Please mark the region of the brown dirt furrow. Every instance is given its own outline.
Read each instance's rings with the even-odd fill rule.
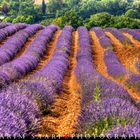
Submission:
[[[34,73],[38,71],[44,67],[50,60],[54,52],[55,48],[58,38],[62,31],[63,30],[58,30],[55,34],[52,40],[46,47],[47,47],[47,51],[43,58],[40,62],[37,67],[32,73]]]
[[[133,36],[127,33],[122,33],[128,38],[129,38],[132,43],[133,43],[134,47],[140,48],[140,42],[137,40],[133,38]]]
[[[40,30],[36,32],[32,37],[28,38],[27,42],[26,42],[22,48],[17,54],[14,59],[15,59],[23,55],[26,51],[26,50],[31,44],[37,36],[38,34],[39,36],[39,33],[43,30]]]
[[[138,74],[139,73],[137,69],[136,68],[136,63],[140,58],[140,48],[128,45],[129,46],[124,45],[114,36],[109,32],[105,32],[107,35],[111,40],[114,47],[114,51],[118,57],[121,63],[130,71],[136,74]]]
[[[62,92],[58,95],[57,96],[54,103],[51,107],[50,111],[51,113],[43,117],[43,123],[41,131],[38,135],[39,136],[50,136],[54,135],[61,136],[65,136],[65,135],[69,136],[76,133],[77,131],[76,127],[77,125],[77,120],[80,113],[80,100],[81,102],[80,88],[79,84],[78,84],[75,76],[74,71],[77,61],[76,62],[76,57],[78,46],[78,32],[74,32],[73,35],[73,45],[71,54],[69,60],[70,58],[70,66],[64,78],[63,84],[63,88]]]
[[[103,55],[105,50],[106,49],[103,49],[99,42],[97,37],[93,31],[90,32],[90,33],[92,40],[93,44],[92,46],[93,52],[93,56],[94,62],[96,66],[97,71],[101,74],[106,78],[110,80],[111,80],[117,84],[122,86],[125,90],[127,90],[130,95],[135,99],[139,101],[140,101],[140,97],[138,93],[137,93],[133,90],[126,87],[124,83],[124,81],[122,81],[112,78],[114,77],[109,76],[107,72],[107,68],[105,64]]]

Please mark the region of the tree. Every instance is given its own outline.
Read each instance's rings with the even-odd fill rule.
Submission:
[[[84,21],[82,17],[79,16],[79,14],[73,11],[68,11],[68,13],[67,11],[63,17],[62,16],[63,26],[68,25],[70,25],[74,27],[75,28],[76,28],[83,25],[83,21]]]
[[[113,27],[120,28],[140,28],[140,20],[127,17],[123,16],[117,16],[116,18],[115,16],[115,20],[113,26]]]
[[[9,10],[9,8],[7,4],[4,4],[2,7],[2,11],[6,16],[8,14]]]
[[[102,12],[97,14],[92,15],[85,25],[89,28],[96,26],[103,27],[108,27],[112,24],[113,24],[114,21],[113,16],[106,12]]]
[[[46,13],[46,5],[44,0],[42,0],[42,14],[45,15]]]
[[[126,18],[127,17],[134,18],[138,18],[139,20],[140,16],[140,12],[139,12],[136,10],[131,9],[129,10],[125,13]]]

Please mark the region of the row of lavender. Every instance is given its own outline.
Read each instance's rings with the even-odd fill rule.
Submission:
[[[42,69],[33,75],[29,79],[15,83],[12,84],[5,89],[2,90],[0,96],[1,96],[0,101],[0,105],[2,105],[2,107],[0,111],[0,128],[1,128],[0,132],[0,136],[24,136],[29,135],[35,131],[32,130],[35,130],[37,126],[41,123],[40,118],[43,112],[47,110],[49,105],[53,102],[55,94],[55,93],[61,91],[64,76],[68,68],[69,64],[69,55],[71,50],[72,42],[72,34],[73,28],[71,27],[65,27],[58,40],[56,46],[53,56],[49,63]],[[35,39],[39,41],[33,42],[34,45],[38,45],[38,47],[31,51],[31,48],[28,49],[27,52],[32,52],[32,54],[38,55],[34,51],[40,52],[41,45],[45,46],[42,44],[43,40],[47,40],[46,44],[47,42],[48,44],[48,39],[52,39],[52,34],[58,29],[56,26],[50,25]],[[34,58],[29,58],[30,61]],[[19,64],[22,62],[18,63]]]
[[[0,29],[7,27],[8,26],[13,24],[11,23],[2,22],[1,24],[0,22]]]
[[[132,29],[124,28],[119,30],[122,32],[128,33],[133,36],[133,38],[139,41],[140,41],[140,33],[138,29],[136,30],[137,29]]]
[[[13,59],[15,55],[19,52],[24,45],[28,39],[30,37],[34,35],[38,30],[43,29],[43,26],[38,24],[33,24],[35,25],[31,25],[24,29],[18,32],[11,37],[6,41],[6,43],[0,47],[0,56],[1,60],[0,61],[0,65],[4,64],[4,63],[8,62]]]
[[[113,49],[107,49],[105,50],[104,59],[105,63],[107,67],[107,71],[109,75],[116,79],[121,80],[125,80],[125,84],[128,88],[132,88],[133,89],[137,92],[140,92],[140,74],[135,74],[126,69],[120,62],[117,57],[115,53],[111,50]],[[124,29],[118,30],[114,28],[106,28],[105,31],[108,31],[112,33],[117,39],[123,43],[126,42],[130,44],[131,43],[126,36],[125,36],[121,33],[124,32],[128,33],[134,37],[132,38],[139,40],[140,34],[140,32],[133,29]],[[108,46],[105,38],[108,38],[104,32],[101,28],[93,28],[92,30],[94,31],[99,39],[99,41],[101,45],[103,48],[107,48]],[[137,69],[139,69],[139,65],[136,65]],[[102,42],[101,43],[100,38],[102,38]],[[108,44],[110,44],[110,40],[109,39]]]
[[[13,34],[19,30],[26,28],[28,25],[23,23],[16,23],[18,24],[14,24],[1,29],[0,30],[0,43],[2,41],[7,37]]]
[[[41,113],[39,107],[38,108],[38,103],[37,96],[35,99],[35,95],[32,94],[33,91],[28,91],[28,93],[24,93],[25,89],[23,88],[22,87],[22,92],[19,91],[20,87],[13,84],[4,89],[2,89],[0,96],[1,96],[0,101],[1,108],[0,109],[0,135],[1,137],[6,136],[22,136],[33,133],[33,132],[36,128],[40,122],[40,117]],[[24,55],[17,59],[16,59],[8,64],[8,62],[6,65],[9,65],[7,73],[8,75],[5,74],[9,79],[13,77],[9,76],[15,74],[21,76],[27,72],[32,68],[29,67],[34,67],[35,62],[37,62],[43,54],[43,53],[46,49],[46,46],[50,41],[55,32],[58,28],[55,26],[48,26],[40,33],[32,43],[28,50]],[[41,51],[37,52],[33,49],[37,49],[38,47]],[[17,71],[15,73],[15,70],[19,70]],[[4,72],[6,72],[5,69]],[[11,71],[12,73],[9,72]]]
[[[106,39],[109,45],[110,44],[109,46],[113,46],[112,43],[105,33],[102,29],[98,27],[99,28],[93,28],[90,30],[94,31],[99,40],[99,42],[104,49],[105,49],[104,58],[105,63],[107,67],[107,71],[109,75],[116,79],[122,80],[126,79],[124,78],[131,74],[131,72],[126,69],[121,63],[118,59],[116,55],[113,50],[113,47],[109,48],[108,47],[107,42],[106,44]],[[125,37],[121,32],[116,29],[112,28],[109,28],[105,30],[112,32],[111,33],[117,38],[121,37],[121,42],[125,42],[126,44],[126,40],[127,40],[129,39]],[[102,42],[101,43],[100,38],[102,38]]]
[[[8,63],[3,64],[0,68],[0,86],[2,87],[8,84],[14,80],[23,76],[27,73],[31,71],[36,68],[36,67],[41,59],[47,48],[46,49],[46,44],[49,43],[52,38],[54,33],[57,29],[58,28],[52,25],[45,28],[34,40],[31,44],[26,50],[26,52],[24,52],[24,54],[19,57]],[[31,25],[33,26],[29,26],[25,32],[26,35],[28,36],[32,34],[41,28],[43,27],[39,25]],[[13,50],[17,49],[17,46],[13,45]],[[28,38],[23,35],[24,38],[21,39],[25,39],[24,41]],[[16,40],[20,43],[20,39]],[[11,55],[12,55],[12,50],[10,51]],[[14,50],[13,52],[13,57],[14,55]],[[7,45],[7,49],[8,51],[8,47]],[[26,32],[29,31],[29,33]],[[22,43],[21,45],[23,45]]]
[[[90,47],[91,45],[90,37],[87,29],[83,27],[79,27],[78,29],[79,35],[79,43],[80,49],[77,55],[77,60],[78,62],[75,71],[76,76],[80,84],[82,89],[83,99],[81,105],[82,110],[79,119],[79,123],[78,128],[80,129],[80,133],[87,133],[91,135],[92,136],[107,136],[109,135],[111,137],[116,135],[123,136],[120,134],[128,135],[129,134],[138,136],[140,132],[140,127],[139,125],[140,121],[139,117],[140,113],[138,109],[135,105],[135,103],[126,90],[122,87],[107,79],[98,73],[96,70],[92,60],[92,51]],[[131,130],[137,130],[135,131],[129,131]],[[113,131],[117,129],[118,131]]]
[[[123,44],[129,45],[133,45],[132,44],[131,40],[121,33],[121,31],[115,28],[106,28],[105,31],[110,32]]]

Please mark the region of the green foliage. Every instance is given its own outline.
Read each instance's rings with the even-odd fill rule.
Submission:
[[[19,16],[13,20],[13,23],[18,23],[19,22],[31,24],[34,23],[34,19],[33,16],[29,16],[31,15],[27,16]]]
[[[11,17],[6,17],[6,19],[5,17],[3,21],[6,22],[12,22],[13,20],[13,18]]]
[[[41,22],[42,25],[46,26],[52,23],[54,19],[52,18],[47,19],[42,21]]]
[[[110,130],[115,126],[118,125],[116,126],[121,126],[125,127],[128,123],[132,123],[124,118],[110,117],[105,117],[107,118],[99,119],[101,120],[92,125],[93,126],[84,133],[89,134],[91,134],[89,135],[95,137],[103,136],[105,132],[109,131]],[[131,121],[131,118],[130,119]]]
[[[89,28],[93,27],[94,26],[99,26],[104,28],[107,27],[111,27],[122,28],[126,27],[131,28],[140,28],[140,0],[49,0],[49,4],[48,2],[45,7],[44,3],[41,3],[44,5],[34,5],[34,0],[0,0],[0,16],[4,16],[5,17],[3,21],[11,22],[16,23],[16,22],[35,23],[42,23],[43,25],[47,25],[51,23],[53,23],[61,27],[63,27],[66,25],[70,25],[76,28],[79,26],[83,26],[83,25]],[[8,8],[7,12],[2,12],[3,6],[5,4],[6,4]]]
[[[64,27],[64,22],[62,17],[59,17],[55,19],[51,22],[54,24],[62,28]]]
[[[91,16],[89,20],[85,23],[85,26],[89,28],[99,26],[100,27],[104,27],[102,28],[109,27],[112,23],[113,25],[114,20],[113,16],[108,13],[104,12],[100,13],[99,13]]]
[[[139,12],[136,10],[131,9],[129,10],[125,13],[126,18],[127,17],[132,18],[140,19],[140,12]]]
[[[68,25],[70,25],[74,27],[75,28],[76,28],[83,25],[83,21],[82,17],[79,16],[78,13],[77,13],[73,11],[69,11],[65,13],[65,14],[62,18],[63,26]]]
[[[136,19],[133,19],[128,17],[122,16],[118,16],[120,17],[114,17],[115,21],[113,25],[111,26],[118,28],[140,28],[140,20]]]
[[[100,101],[100,97],[101,89],[99,83],[96,83],[96,87],[94,99],[96,101]]]
[[[123,28],[140,28],[140,21],[139,19],[135,19],[124,16],[113,16],[105,12],[101,13],[99,13],[94,15],[90,17],[90,19],[86,21],[85,26],[89,28],[95,27],[98,26],[104,28],[108,27]]]

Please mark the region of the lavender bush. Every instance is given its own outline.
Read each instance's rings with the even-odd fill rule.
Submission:
[[[20,31],[14,35],[9,39],[8,39],[6,43],[0,47],[0,56],[1,60],[0,61],[0,65],[1,65],[11,60],[20,50],[24,45],[28,39],[30,37],[34,35],[38,30],[43,29],[43,26],[38,24],[33,24],[35,25],[31,25],[29,26],[25,29],[21,31]]]
[[[35,132],[36,131],[38,126],[40,123],[40,117],[41,113],[38,107],[37,103],[34,99],[30,97],[30,99],[27,95],[19,94],[21,93],[14,90],[5,90],[1,91],[0,98],[0,129],[0,137],[19,137],[28,136]]]
[[[53,36],[55,32],[58,28],[55,26],[49,25],[51,26],[46,27],[35,39],[23,55],[16,59],[15,59],[12,61],[1,66],[0,69],[0,86],[4,86],[7,83],[9,83],[14,80],[21,77],[27,73],[33,70],[38,64],[41,59],[47,48],[46,49],[46,44],[48,44]]]
[[[75,72],[77,79],[81,86],[82,92],[82,97],[81,108],[82,110],[78,120],[79,126],[78,124],[79,132],[80,133],[87,133],[91,135],[99,136],[105,133],[105,130],[111,130],[116,124],[127,125],[137,126],[138,123],[139,125],[139,111],[135,103],[135,102],[128,93],[123,87],[107,79],[97,72],[93,63],[92,58],[90,44],[90,38],[87,29],[83,27],[79,27],[78,29],[79,35],[79,41],[80,51],[79,51],[77,55],[77,60],[78,62],[76,67]],[[87,40],[85,44],[85,39]],[[79,53],[80,52],[80,56],[79,58]],[[88,55],[85,54],[87,53]]]
[[[133,38],[139,41],[140,41],[140,32],[134,29],[122,28],[124,29],[119,29],[123,32],[124,32],[128,33],[133,36]]]
[[[96,36],[97,36],[100,43],[102,47],[106,49],[106,48],[110,48],[113,49],[113,46],[110,40],[106,35],[103,30],[99,27],[95,27],[91,29],[91,30],[95,32]]]
[[[132,44],[132,43],[129,38],[126,37],[126,36],[121,33],[122,32],[115,28],[107,28],[104,30],[110,32],[122,43],[128,45],[128,44]]]
[[[114,127],[111,131],[110,129],[110,132],[106,132],[105,136],[108,138],[119,138],[117,137],[121,138],[119,137],[126,138],[126,137],[133,138],[131,137],[135,138],[133,137],[137,138],[140,137],[140,129],[136,127],[133,127],[129,125],[128,125],[124,127],[122,126],[118,126]]]
[[[7,23],[4,22],[0,23],[0,29],[4,28],[10,25],[12,25],[12,23]]]
[[[2,41],[7,37],[13,34],[19,30],[23,29],[28,26],[26,25],[28,24],[20,23],[16,23],[18,24],[14,24],[6,27],[2,29],[0,29],[0,43]]]
[[[109,75],[115,78],[117,78],[121,80],[123,80],[125,76],[129,75],[131,72],[126,69],[119,61],[115,53],[111,50],[106,50],[104,54],[104,60],[107,67],[107,71]]]

